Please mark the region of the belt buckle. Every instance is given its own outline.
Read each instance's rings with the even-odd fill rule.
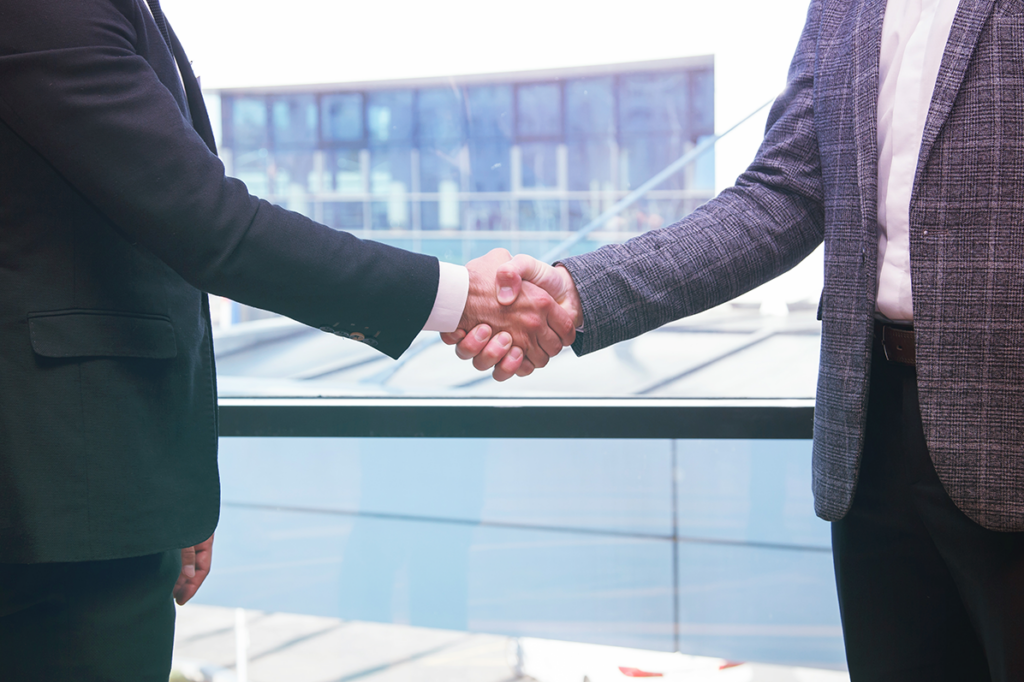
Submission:
[[[889,342],[888,333],[890,329],[887,325],[882,325],[882,332],[881,336],[882,346],[884,355],[887,361],[893,362],[894,358],[890,356],[889,346]]]
[[[882,325],[882,342],[883,352],[887,361],[914,366],[913,358],[908,363],[906,349],[900,346],[901,343],[906,343],[899,337],[903,336],[897,330],[887,325]],[[890,354],[890,344],[894,344],[895,347]]]

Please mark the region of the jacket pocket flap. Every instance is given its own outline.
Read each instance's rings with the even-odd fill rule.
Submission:
[[[29,328],[32,347],[38,355],[51,358],[100,357],[104,356],[155,359],[169,359],[178,355],[174,330],[169,318],[156,315],[145,315],[103,311],[83,311],[79,310],[29,314]]]

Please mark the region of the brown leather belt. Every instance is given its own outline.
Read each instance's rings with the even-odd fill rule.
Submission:
[[[875,327],[875,334],[876,340],[881,346],[885,357],[888,361],[911,366],[915,366],[915,335],[913,329],[903,328],[876,322]]]

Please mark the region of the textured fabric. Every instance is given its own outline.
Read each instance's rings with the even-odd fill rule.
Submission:
[[[242,183],[224,175],[199,87],[173,30],[168,26],[169,47],[142,0],[5,0],[0,3],[0,562],[68,562],[137,556],[194,545],[211,537],[219,514],[216,383],[206,291],[280,313],[333,334],[356,339],[396,358],[421,330],[436,296],[438,259],[355,238],[251,196]]]
[[[791,268],[824,239],[825,246],[821,352],[814,424],[813,482],[817,514],[830,521],[843,518],[852,503],[863,442],[877,273],[877,109],[880,42],[884,0],[813,0],[784,92],[772,107],[762,148],[736,184],[677,224],[564,261],[580,291],[586,328],[573,345],[577,353],[589,352],[724,302]],[[994,530],[1024,530],[1024,230],[1024,12],[1022,0],[963,0],[954,20],[923,136],[910,215],[910,236],[918,380],[925,435],[939,477],[957,506],[979,524]]]

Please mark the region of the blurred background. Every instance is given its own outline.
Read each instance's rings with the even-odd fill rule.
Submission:
[[[810,493],[810,431],[786,438],[752,432],[728,437],[598,438],[585,426],[554,439],[524,423],[524,438],[456,438],[464,408],[482,400],[649,400],[686,409],[696,399],[742,408],[776,403],[807,407],[813,399],[820,329],[814,315],[823,280],[820,250],[791,272],[725,305],[581,359],[565,351],[532,377],[499,384],[456,359],[434,334],[424,334],[398,362],[372,350],[225,299],[212,299],[222,405],[290,406],[298,399],[349,400],[384,410],[396,399],[450,400],[450,437],[426,439],[385,432],[369,437],[306,437],[270,423],[221,440],[223,501],[214,572],[194,604],[180,610],[176,674],[186,679],[323,680],[508,680],[530,675],[543,682],[625,679],[646,666],[670,679],[845,680],[842,644],[832,576],[828,525],[814,518]],[[730,185],[752,159],[762,136],[769,101],[781,91],[806,12],[807,0],[607,3],[556,0],[351,3],[332,0],[164,0],[164,9],[200,75],[225,167],[259,196],[333,227],[461,264],[498,246],[551,260],[672,224]],[[653,188],[644,184],[674,163],[678,167]]]

